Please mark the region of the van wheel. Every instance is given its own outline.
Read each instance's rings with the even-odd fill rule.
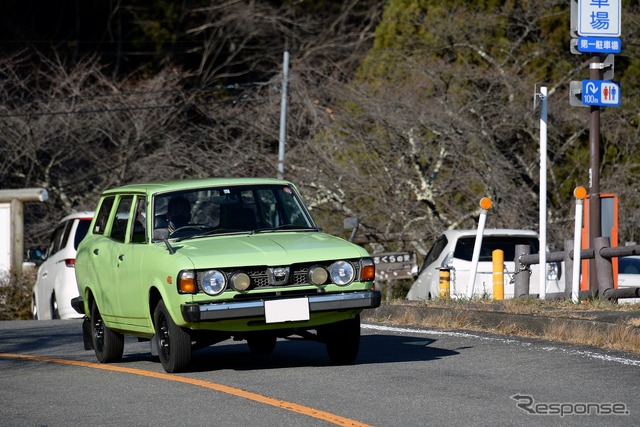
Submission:
[[[37,304],[35,299],[35,295],[33,295],[32,300],[32,316],[33,320],[37,320],[39,319],[38,315],[38,311]]]
[[[108,363],[117,362],[122,359],[124,347],[124,336],[111,330],[108,326],[105,325],[97,305],[94,301],[91,311],[91,333],[93,345],[97,359],[102,363]]]
[[[54,319],[60,319],[60,318],[57,301],[55,294],[56,293],[53,293],[51,299],[51,308],[50,306],[51,312],[51,318]]]
[[[167,310],[164,302],[160,300],[154,311],[154,324],[158,345],[158,355],[161,363],[166,372],[171,373],[184,371],[189,365],[191,361],[191,338],[188,332],[175,324]]]

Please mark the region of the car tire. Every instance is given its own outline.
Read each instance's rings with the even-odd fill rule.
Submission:
[[[60,319],[57,300],[55,294],[56,293],[53,293],[51,299],[50,307],[51,313],[51,318],[54,319]]]
[[[276,345],[277,338],[275,334],[269,333],[257,333],[251,335],[247,337],[247,342],[250,350],[252,354],[259,355],[267,355],[272,353]]]
[[[324,341],[329,358],[334,365],[343,365],[352,364],[355,360],[358,354],[360,342],[360,317],[358,314],[356,317],[326,326],[320,330],[321,338]]]
[[[32,316],[33,320],[39,320],[38,309],[35,297],[35,294],[32,298]]]
[[[117,362],[122,359],[124,347],[124,336],[111,330],[104,322],[96,303],[94,301],[91,311],[91,333],[94,350],[97,358],[101,363],[108,363]]]
[[[161,363],[166,372],[171,373],[184,371],[190,365],[192,352],[191,345],[191,336],[186,330],[176,325],[168,311],[164,302],[160,300],[154,311],[154,325],[157,338],[158,348],[158,355]]]

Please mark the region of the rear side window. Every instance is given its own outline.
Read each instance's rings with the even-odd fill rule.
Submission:
[[[640,274],[640,259],[636,258],[632,258],[618,257],[618,274]]]
[[[77,250],[79,244],[86,235],[88,231],[91,221],[90,219],[82,219],[78,221],[78,223],[74,239],[74,248]]]
[[[539,243],[537,238],[513,236],[484,236],[481,247],[479,261],[492,261],[492,252],[497,249],[504,250],[504,261],[513,261],[515,257],[515,245],[526,245],[530,246],[530,254],[536,254],[539,250]],[[460,259],[471,262],[475,243],[475,236],[472,237],[463,237],[458,239],[454,253],[454,257]]]
[[[73,227],[73,220],[69,220],[71,221],[66,221],[64,235],[61,242],[60,249],[65,248],[69,242],[69,238],[71,231]]]
[[[50,256],[58,252],[63,246],[63,238],[65,234],[65,230],[69,228],[70,221],[66,221],[57,227],[52,235],[50,244],[47,255]]]
[[[423,270],[437,260],[440,255],[445,248],[448,243],[448,240],[445,235],[441,235],[432,246],[424,260],[421,268],[421,272]]]

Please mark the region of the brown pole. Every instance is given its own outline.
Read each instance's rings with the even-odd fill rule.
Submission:
[[[600,183],[600,106],[590,106],[589,127],[590,160],[589,175],[589,196],[588,247],[593,248],[595,247],[594,239],[602,236],[601,222]],[[596,296],[598,289],[598,284],[595,265],[595,260],[589,260],[589,295]],[[589,79],[594,80],[601,80],[601,69],[595,64],[600,64],[601,60],[599,55],[592,55],[590,62],[590,70]]]

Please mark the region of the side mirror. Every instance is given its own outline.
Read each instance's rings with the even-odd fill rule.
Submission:
[[[169,238],[169,230],[166,228],[155,228],[154,231],[153,236],[155,241],[160,241],[165,240]]]
[[[46,252],[40,248],[32,248],[27,251],[28,259],[30,261],[36,262],[43,261],[46,259]]]
[[[410,271],[410,273],[413,279],[416,280],[419,276],[419,268],[417,264],[415,265],[413,265]]]
[[[344,229],[350,229],[352,230],[351,234],[349,238],[349,242],[353,242],[354,240],[359,227],[359,219],[356,217],[348,217],[344,219],[343,224]]]

